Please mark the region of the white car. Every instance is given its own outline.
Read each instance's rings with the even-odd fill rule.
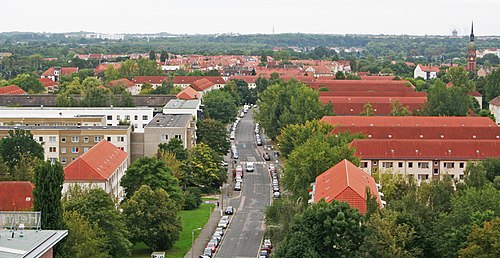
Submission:
[[[249,162],[246,164],[246,168],[247,172],[253,172],[254,170],[254,164],[253,162]]]
[[[241,177],[242,176],[236,176],[235,178],[235,182],[238,183],[240,183],[240,185],[243,181]]]
[[[218,227],[220,227],[224,229],[227,227],[228,223],[228,222],[227,220],[223,220],[221,219],[218,224]]]

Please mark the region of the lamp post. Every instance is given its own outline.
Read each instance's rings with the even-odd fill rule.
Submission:
[[[192,243],[191,254],[191,258],[195,257],[193,255],[194,249],[193,251],[194,247],[194,232],[203,229],[201,228],[195,228],[197,229],[193,229],[192,232]]]

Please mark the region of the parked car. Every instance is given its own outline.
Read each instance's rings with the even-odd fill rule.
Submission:
[[[280,192],[278,191],[279,192],[274,192],[273,195],[274,198],[280,198]]]
[[[261,250],[259,254],[259,256],[269,257],[269,252],[266,250]]]
[[[263,244],[265,246],[267,246],[272,249],[272,243],[270,239],[264,239]]]
[[[235,138],[235,134],[233,130],[230,134],[230,140],[234,140]]]
[[[235,182],[238,183],[240,183],[240,185],[243,181],[241,176],[236,176],[235,178]]]
[[[258,146],[262,146],[262,141],[260,138],[256,140],[257,147]]]
[[[270,155],[267,153],[266,152],[263,156],[264,160],[266,161],[270,161],[271,159]]]
[[[236,182],[235,187],[234,185],[234,190],[237,191],[241,191],[241,182]]]
[[[215,231],[216,234],[220,234],[221,236],[224,235],[224,229],[221,227],[217,227]]]
[[[247,172],[253,172],[254,170],[254,164],[253,162],[249,162],[246,164],[246,168]]]
[[[234,159],[238,159],[239,157],[239,153],[236,151],[237,152],[233,152],[233,157]]]
[[[207,247],[207,248],[204,249],[203,256],[213,257],[212,256],[212,249]]]
[[[218,241],[220,242],[220,241],[222,237],[223,236],[217,233],[214,233],[212,237],[213,238],[217,238]]]
[[[246,113],[242,112],[240,114],[240,118],[243,118],[245,114]]]
[[[234,208],[232,206],[228,206],[228,208],[227,206],[224,213],[227,215],[233,215],[234,213]]]
[[[216,244],[213,242],[209,242],[206,247],[206,248],[210,248],[212,251],[212,253],[214,253],[216,249]]]
[[[228,222],[227,220],[223,220],[221,219],[218,224],[218,227],[220,227],[224,229],[227,227],[228,223]]]
[[[214,243],[217,248],[219,244],[219,239],[217,239],[217,238],[212,236],[212,237],[209,243]]]
[[[279,188],[280,187],[276,186],[274,187],[273,188],[273,194],[275,192],[279,192]]]

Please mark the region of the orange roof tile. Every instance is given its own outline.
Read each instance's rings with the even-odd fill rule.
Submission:
[[[24,211],[31,210],[33,206],[33,191],[35,187],[34,184],[28,181],[0,181],[0,211]]]
[[[0,95],[17,95],[28,94],[24,90],[16,85],[8,85],[10,86],[1,87],[0,90]]]
[[[108,179],[122,163],[126,161],[129,155],[108,141],[102,140],[85,153],[69,164],[64,170],[65,176],[65,180],[84,181],[104,181]]]
[[[187,87],[176,95],[177,98],[180,99],[190,100],[195,99],[200,99],[200,93],[195,90],[189,86],[187,86]]]
[[[191,83],[191,87],[197,91],[203,91],[212,87],[215,85],[214,83],[206,78],[202,78],[202,79],[197,80]]]
[[[359,210],[362,214],[366,213],[366,189],[368,188],[373,196],[376,197],[378,203],[381,208],[382,205],[374,179],[366,173],[347,160],[343,160],[324,172],[316,178],[314,201],[318,201],[324,198],[326,202],[331,202],[332,200],[336,200],[349,203],[350,206]]]
[[[114,80],[109,82],[109,85],[112,86],[117,85],[117,84],[121,85],[125,87],[131,87],[135,85],[133,82],[126,78],[122,78],[120,79]]]
[[[48,87],[50,87],[58,85],[58,82],[56,82],[48,78],[39,78],[38,80],[41,82],[43,86],[47,88]]]
[[[320,120],[332,125],[349,126],[392,126],[396,127],[405,126],[436,126],[459,127],[498,127],[493,120],[487,117],[452,117],[414,116],[325,116]]]

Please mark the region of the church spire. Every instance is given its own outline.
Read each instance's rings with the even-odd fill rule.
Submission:
[[[473,20],[472,22],[471,28],[470,41],[473,42],[474,41],[474,37],[473,26]]]

